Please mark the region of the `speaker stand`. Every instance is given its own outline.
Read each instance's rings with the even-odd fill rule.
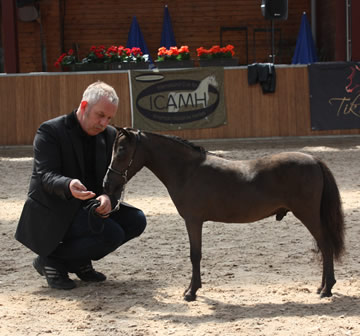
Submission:
[[[271,63],[275,64],[275,33],[274,24],[274,20],[271,20],[271,56],[270,54]]]

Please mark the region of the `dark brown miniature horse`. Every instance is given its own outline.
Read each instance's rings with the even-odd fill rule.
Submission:
[[[105,193],[119,198],[123,187],[137,172],[145,166],[155,174],[166,187],[179,213],[185,221],[190,241],[190,254],[192,265],[192,276],[190,285],[183,295],[187,301],[195,300],[197,291],[201,286],[200,266],[202,242],[202,223],[206,221],[249,223],[274,215],[280,221],[289,210],[305,225],[315,239],[322,255],[323,265],[323,272],[321,285],[318,291],[321,297],[330,297],[332,288],[335,283],[333,259],[339,259],[344,250],[344,222],[340,196],[334,177],[327,166],[320,160],[310,155],[298,152],[285,152],[253,160],[239,161],[231,161],[206,152],[202,148],[176,137],[166,136],[129,129],[119,129],[113,148],[112,160],[104,180]]]

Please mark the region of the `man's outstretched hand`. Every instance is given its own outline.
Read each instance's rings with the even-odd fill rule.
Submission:
[[[69,187],[70,191],[73,197],[82,200],[86,200],[95,197],[95,193],[91,191],[88,191],[86,187],[82,184],[80,180],[76,179],[74,179],[70,182]]]

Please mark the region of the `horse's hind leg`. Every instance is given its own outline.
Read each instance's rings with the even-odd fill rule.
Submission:
[[[333,255],[332,251],[329,247],[325,247],[321,248],[319,245],[319,249],[321,250],[323,259],[323,269],[322,282],[320,287],[318,288],[317,293],[320,294],[320,297],[330,297],[333,295],[332,294],[331,290],[334,285],[336,282],[334,274],[334,270]]]
[[[201,279],[200,268],[202,241],[202,227],[203,223],[196,221],[186,220],[186,225],[189,237],[190,245],[190,257],[192,265],[192,276],[190,284],[184,294],[184,299],[187,301],[194,301],[196,298],[196,293],[199,288],[201,288]]]
[[[333,251],[331,246],[326,240],[326,239],[321,222],[320,216],[317,211],[311,211],[311,206],[305,211],[300,212],[296,211],[293,211],[294,215],[305,225],[315,239],[318,247],[322,255],[323,269],[322,277],[322,281],[320,286],[317,291],[320,297],[331,297],[332,295],[331,289],[336,282],[334,274],[334,260]]]

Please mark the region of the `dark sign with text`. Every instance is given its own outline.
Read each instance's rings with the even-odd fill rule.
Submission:
[[[310,100],[311,120],[311,124],[312,130],[355,129],[360,128],[360,63],[345,62],[341,63],[317,63],[309,65]]]
[[[159,72],[131,71],[132,111],[133,127],[140,129],[153,131],[217,127],[225,124],[226,120],[226,116],[223,89],[223,68],[212,68],[199,69],[178,70]]]

